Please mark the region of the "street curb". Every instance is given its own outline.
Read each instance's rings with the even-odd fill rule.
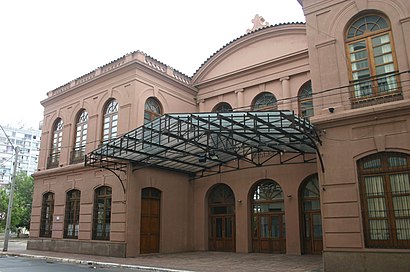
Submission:
[[[55,261],[58,262],[79,264],[93,266],[99,266],[112,267],[125,268],[137,270],[146,270],[158,272],[194,272],[189,270],[182,270],[165,268],[145,266],[135,265],[122,264],[116,263],[104,262],[85,260],[75,259],[56,257],[37,255],[35,255],[20,253],[0,252],[0,255],[4,256],[21,257],[36,259]]]

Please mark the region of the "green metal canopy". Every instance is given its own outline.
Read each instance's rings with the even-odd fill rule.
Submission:
[[[85,162],[86,166],[105,168],[112,171],[124,169],[129,162],[133,163],[136,169],[144,167],[157,167],[189,174],[194,178],[239,169],[269,165],[274,157],[279,156],[279,164],[290,163],[298,157],[298,162],[316,162],[316,156],[311,156],[317,153],[317,144],[321,142],[314,128],[307,119],[298,117],[291,111],[271,111],[267,112],[241,112],[166,114],[127,133],[104,144],[87,155]]]

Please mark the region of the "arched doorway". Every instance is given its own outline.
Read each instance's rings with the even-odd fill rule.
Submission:
[[[161,191],[154,188],[145,188],[142,190],[141,203],[141,218],[140,241],[140,253],[159,253],[160,231],[160,209]]]
[[[320,194],[318,176],[316,175],[312,175],[305,180],[302,186],[300,193],[301,204],[302,218],[302,232],[303,254],[321,254],[323,249],[322,226],[320,203]]]
[[[214,251],[218,251],[235,252],[235,199],[233,191],[226,184],[220,184],[211,189],[208,199],[209,229],[209,250]]]
[[[252,233],[252,244],[253,252],[268,253],[286,253],[285,215],[283,192],[280,186],[276,182],[269,180],[263,180],[256,185],[253,190],[251,195]]]

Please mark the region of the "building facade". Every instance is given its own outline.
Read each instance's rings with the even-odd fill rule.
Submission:
[[[312,121],[322,134],[323,145],[321,149],[325,170],[319,179],[322,187],[322,209],[324,236],[324,262],[326,271],[386,271],[390,270],[405,271],[410,267],[409,260],[410,239],[409,180],[409,149],[410,145],[409,122],[409,102],[410,10],[410,3],[406,1],[316,1],[302,0],[303,7],[306,18],[310,68],[313,90],[320,93],[314,101],[315,117]]]
[[[40,139],[41,131],[39,130],[23,128],[17,128],[5,125],[4,130],[0,130],[0,186],[3,186],[11,182],[12,172],[13,172],[14,152],[13,146],[20,148],[18,161],[17,172],[22,171],[29,175],[33,174],[37,170],[38,158],[40,151]],[[7,135],[9,139],[5,136]]]
[[[386,1],[300,1],[306,16],[306,23],[292,23],[267,26],[259,16],[259,26],[215,52],[190,78],[139,51],[128,54],[48,93],[48,98],[42,102],[45,110],[38,170],[34,175],[35,183],[29,248],[111,256],[131,257],[146,253],[162,253],[201,250],[298,254],[324,254],[325,271],[383,271],[387,266],[403,272],[409,267],[410,241],[410,137],[409,98],[410,4],[404,0]]]

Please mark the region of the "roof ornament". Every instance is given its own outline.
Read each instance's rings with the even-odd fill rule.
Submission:
[[[254,18],[254,19],[251,20],[254,25],[252,29],[247,29],[247,33],[249,33],[261,28],[266,27],[271,25],[267,22],[265,20],[263,17],[256,14]]]

